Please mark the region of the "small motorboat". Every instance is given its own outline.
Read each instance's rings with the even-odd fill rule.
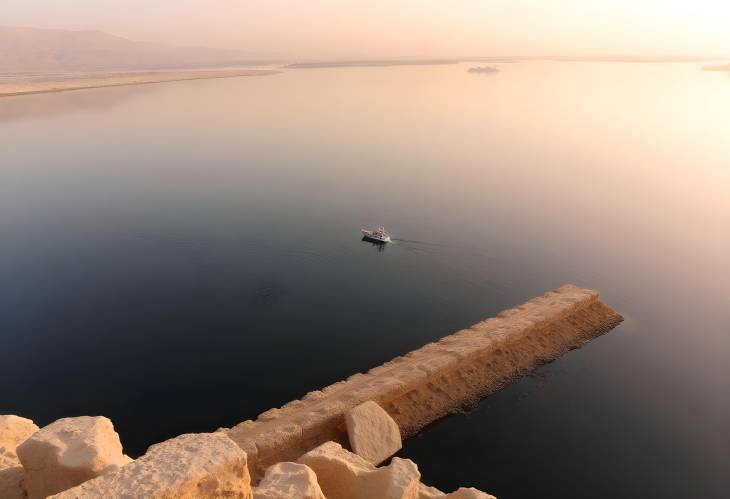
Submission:
[[[389,233],[381,226],[374,230],[361,229],[361,233],[363,234],[363,238],[372,242],[379,243],[387,243],[391,242],[391,238]]]

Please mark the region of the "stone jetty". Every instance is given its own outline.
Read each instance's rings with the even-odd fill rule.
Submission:
[[[40,429],[29,420],[14,416],[0,416],[0,497],[72,499],[139,497],[231,497],[261,499],[338,499],[381,498],[406,499],[458,498],[495,499],[490,495],[472,488],[461,488],[448,494],[421,483],[416,462],[391,456],[401,448],[401,440],[417,433],[436,420],[469,407],[516,378],[614,328],[623,318],[600,300],[597,291],[566,285],[363,373],[355,375],[237,425],[210,433],[183,435],[150,447],[145,455],[133,461],[123,454],[120,440],[109,419],[98,417],[64,418]]]
[[[396,422],[404,439],[413,436],[429,424],[449,414],[474,405],[483,397],[542,363],[556,359],[565,353],[610,330],[622,321],[622,317],[601,301],[597,291],[566,285],[516,307],[390,361],[363,374],[356,374],[345,380],[308,394],[303,398],[263,413],[255,420],[245,421],[232,428],[222,430],[247,453],[252,477],[258,481],[269,466],[277,462],[292,460],[327,441],[348,443],[345,413],[356,406],[370,400],[380,405]]]

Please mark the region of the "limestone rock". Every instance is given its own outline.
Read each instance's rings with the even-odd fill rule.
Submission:
[[[23,442],[40,429],[31,420],[13,415],[0,415],[0,467],[3,460],[12,461],[18,463],[16,451],[17,446]]]
[[[186,499],[223,497],[247,499],[252,498],[246,453],[223,433],[206,433],[202,434],[186,434],[150,447],[145,455],[125,466],[116,472],[103,475],[57,495],[53,499],[130,498],[160,499],[173,497]]]
[[[268,468],[263,479],[257,487],[253,489],[253,499],[326,499],[317,481],[317,477],[312,469],[305,465],[289,462],[282,462]]]
[[[378,468],[375,473],[365,476],[370,479],[372,485],[369,484],[369,489],[375,491],[385,490],[385,493],[381,496],[385,498],[412,499],[417,499],[420,491],[420,473],[415,463],[408,459],[396,458],[391,461],[391,464],[385,467]],[[377,475],[378,480],[372,480],[372,475]],[[368,497],[377,497],[371,495]]]
[[[459,488],[458,490],[449,494],[444,497],[447,499],[496,499],[496,497],[478,490],[474,488]]]
[[[356,455],[343,449],[340,444],[333,442],[327,442],[300,457],[298,462],[307,465],[316,473],[319,484],[328,499],[347,497],[350,492],[355,491],[361,475],[376,470],[375,466]]]
[[[20,483],[24,476],[24,472],[16,453],[17,446],[28,438],[39,429],[31,420],[13,415],[0,415],[0,498],[7,499],[25,499],[25,493]]]
[[[108,417],[80,417],[60,419],[35,433],[17,448],[17,454],[25,470],[23,485],[30,499],[43,498],[49,495],[68,489],[106,472],[113,471],[130,461],[123,453],[119,437]]]
[[[378,468],[359,456],[344,449],[336,442],[327,442],[302,456],[298,461],[308,466],[316,473],[319,484],[328,499],[418,499],[420,474],[415,463],[406,459],[394,458],[390,465]]]
[[[428,486],[424,484],[420,484],[419,488],[419,492],[418,499],[433,499],[442,498],[447,495],[435,487]]]
[[[371,463],[377,465],[381,463],[401,449],[402,445],[400,432],[397,424],[386,411],[373,401],[368,401],[349,410],[345,416],[346,427],[351,448],[355,453]]]
[[[447,494],[434,487],[430,487],[420,483],[418,499],[496,499],[495,497],[474,488],[459,488],[457,491]]]
[[[18,464],[3,468],[3,463],[0,463],[0,498],[5,499],[25,499],[26,497],[25,492],[21,484],[24,474],[23,468]]]

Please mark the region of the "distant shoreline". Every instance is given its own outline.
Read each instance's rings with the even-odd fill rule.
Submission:
[[[273,70],[242,70],[203,70],[169,71],[126,72],[106,73],[69,73],[0,75],[0,98],[36,94],[90,89],[108,87],[136,85],[205,79],[209,79],[272,75],[280,72]]]
[[[283,69],[345,68],[360,67],[382,67],[428,65],[451,65],[470,62],[483,63],[513,63],[538,61],[573,62],[620,63],[692,63],[711,62],[718,59],[700,57],[678,56],[496,56],[492,57],[435,58],[429,59],[384,59],[362,60],[336,60],[293,63],[282,66]]]
[[[382,67],[399,66],[422,65],[440,65],[457,64],[461,62],[460,60],[448,59],[424,59],[420,60],[365,60],[343,61],[317,62],[299,63],[289,64],[283,67],[289,69],[329,68],[358,67]]]

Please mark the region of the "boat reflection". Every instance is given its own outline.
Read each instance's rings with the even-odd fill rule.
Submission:
[[[378,252],[382,252],[386,250],[385,249],[387,245],[387,243],[383,242],[376,242],[364,236],[363,236],[361,240],[362,241],[368,243],[372,246],[376,248]]]

